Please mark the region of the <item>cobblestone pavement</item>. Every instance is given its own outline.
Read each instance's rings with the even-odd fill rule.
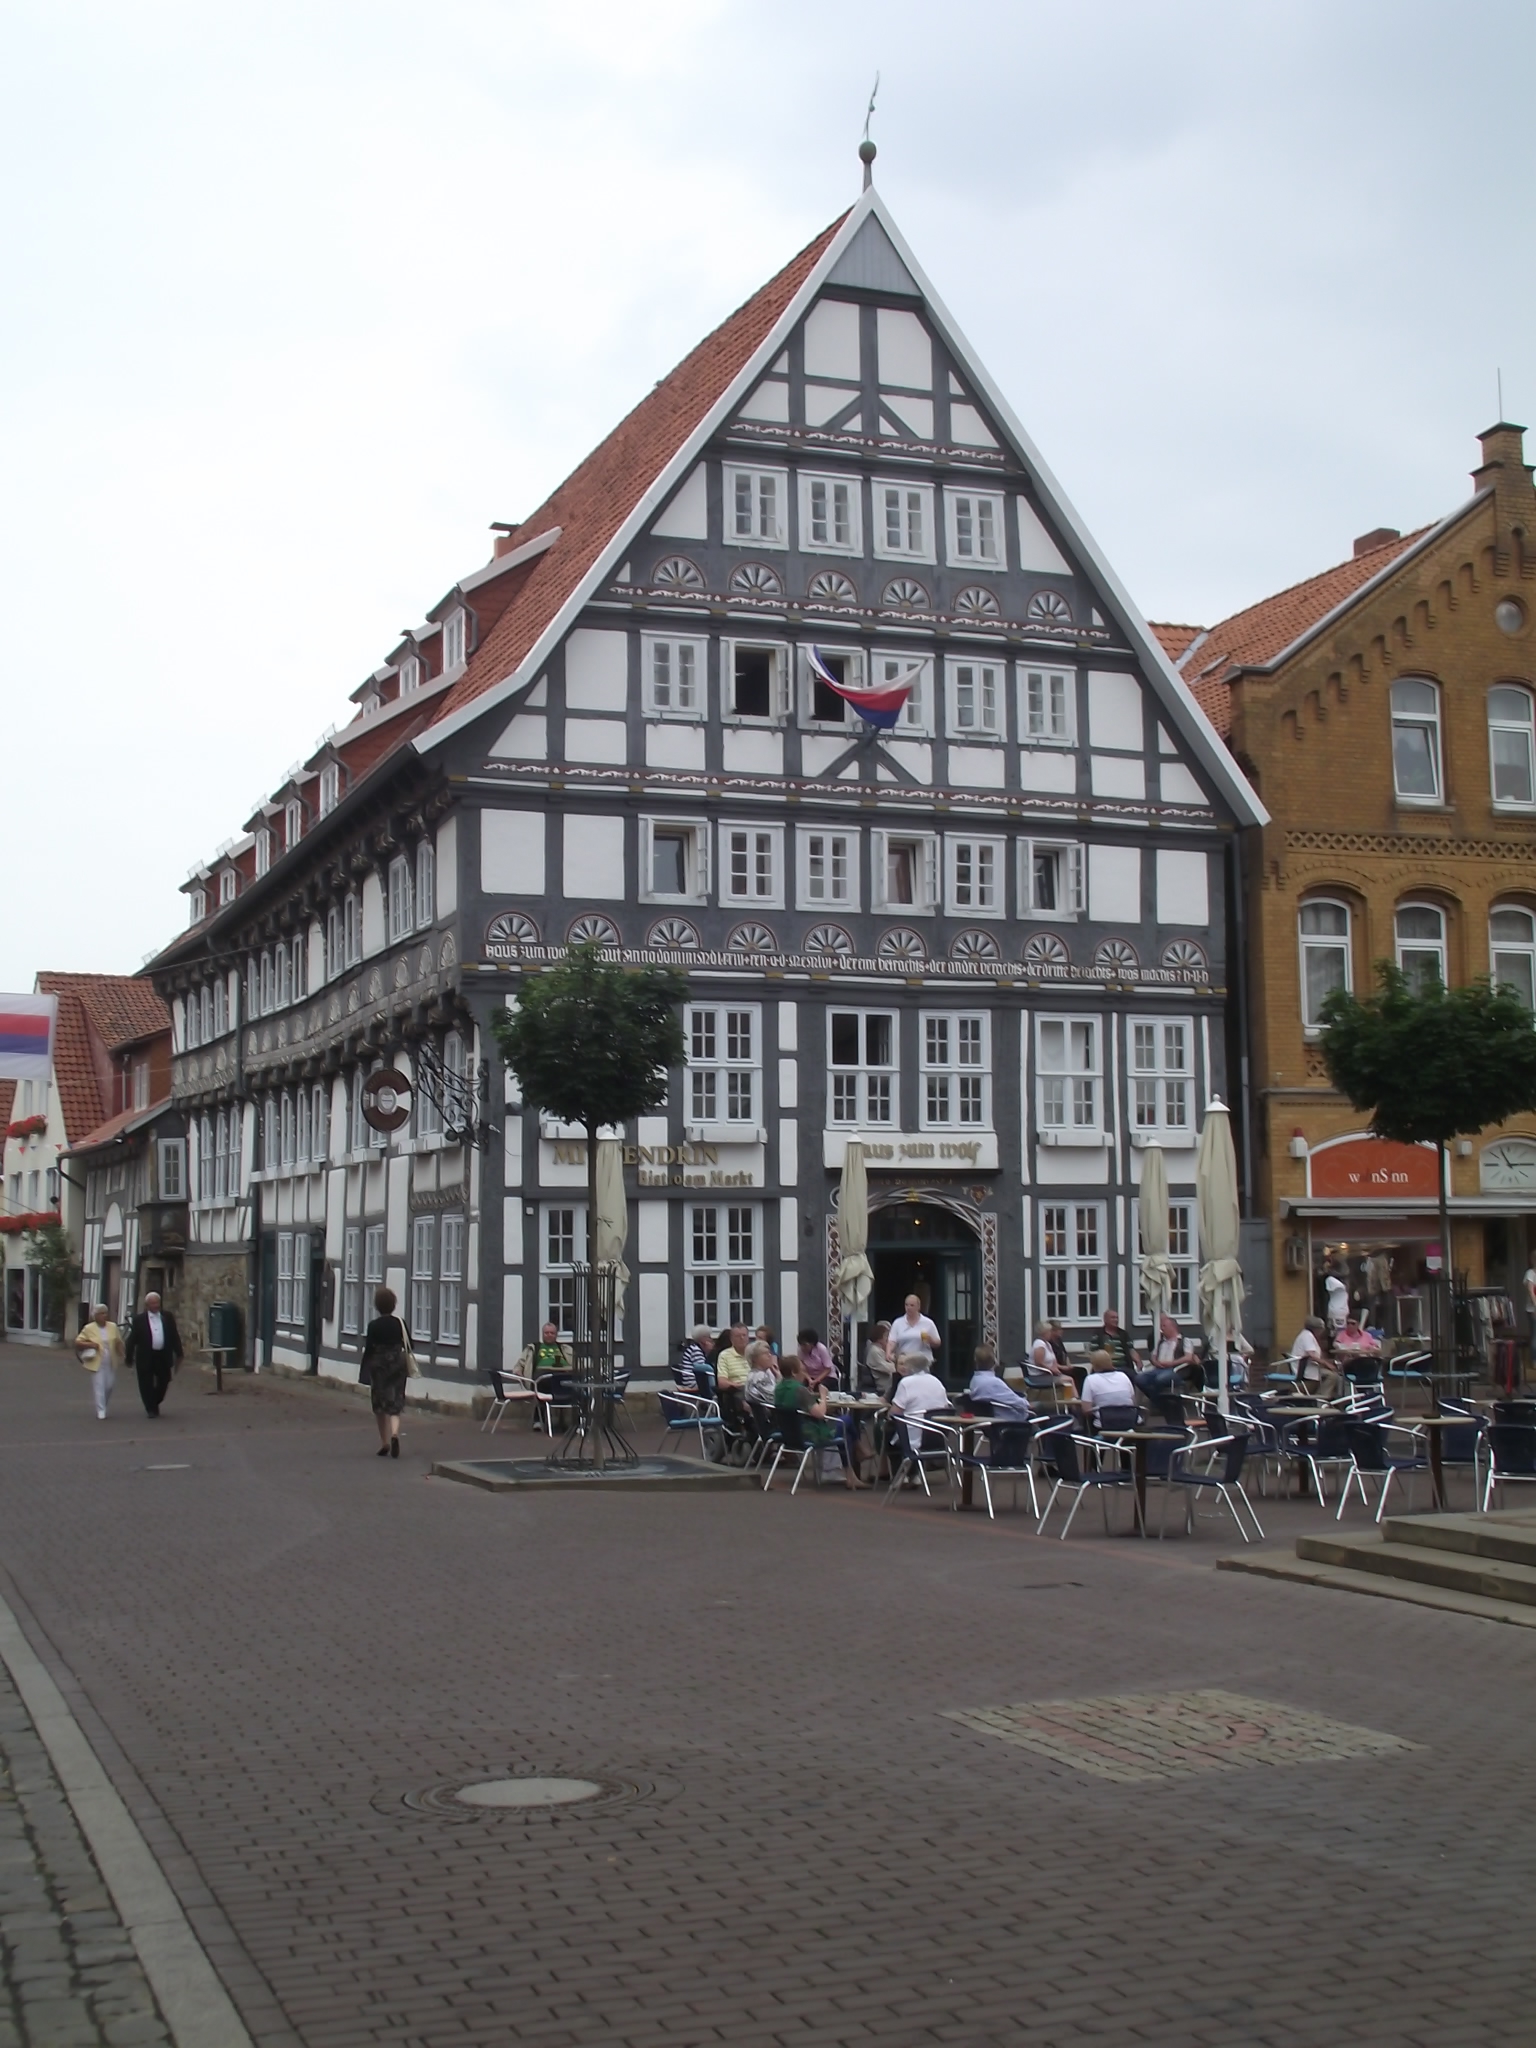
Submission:
[[[1536,1875],[1536,1772],[1526,1723],[1536,1645],[1526,1630],[1214,1571],[1215,1537],[1142,1544],[1087,1531],[1042,1543],[1022,1516],[965,1516],[843,1493],[496,1496],[427,1476],[430,1460],[484,1450],[471,1424],[413,1416],[400,1463],[374,1459],[370,1418],[340,1392],[243,1379],[220,1401],[185,1373],[156,1424],[120,1401],[106,1427],[91,1422],[82,1375],[55,1358],[0,1348],[0,1553],[7,1595],[101,1754],[261,2048],[445,2048],[484,2043],[852,2048],[859,2044],[1503,2048],[1536,2034],[1526,1902]],[[591,1805],[522,1814],[444,1806],[441,1789],[511,1771],[591,1777],[608,1789]],[[1270,1536],[1287,1542],[1316,1511],[1270,1502]],[[1175,1761],[1165,1776],[1124,1765],[1126,1746]],[[1231,1768],[1257,1742],[1270,1768]]]
[[[0,2048],[159,2048],[170,2041],[140,1964],[23,1705],[4,1670],[0,1668]]]

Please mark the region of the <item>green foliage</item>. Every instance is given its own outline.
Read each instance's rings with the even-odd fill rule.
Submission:
[[[42,1275],[43,1319],[47,1328],[59,1334],[63,1332],[66,1310],[79,1284],[80,1270],[68,1232],[59,1225],[49,1225],[27,1234],[26,1263]]]
[[[688,990],[684,976],[663,968],[626,969],[603,961],[596,945],[576,947],[556,969],[524,980],[516,1010],[495,1012],[491,1025],[504,1062],[513,1069],[526,1102],[560,1120],[584,1125],[589,1133],[653,1111],[666,1101],[669,1069],[682,1065],[686,1054],[679,1010]]]
[[[1370,1111],[1370,1129],[1379,1136],[1405,1143],[1429,1141],[1444,1145],[1457,1133],[1470,1134],[1536,1108],[1536,1023],[1515,992],[1484,979],[1448,991],[1437,982],[1416,994],[1396,965],[1378,962],[1379,989],[1362,999],[1337,990],[1324,1003],[1322,1049],[1332,1083],[1359,1109]]]

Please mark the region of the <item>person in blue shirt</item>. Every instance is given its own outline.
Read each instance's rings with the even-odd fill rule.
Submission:
[[[968,1389],[970,1399],[988,1402],[994,1415],[1027,1420],[1031,1412],[1027,1399],[1005,1381],[997,1371],[996,1355],[991,1346],[980,1346],[974,1352],[974,1368]]]

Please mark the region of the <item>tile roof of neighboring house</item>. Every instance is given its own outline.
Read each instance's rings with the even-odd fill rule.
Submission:
[[[1197,645],[1192,641],[1180,657],[1170,653],[1216,730],[1226,736],[1231,726],[1230,677],[1240,668],[1264,666],[1279,657],[1298,638],[1419,541],[1429,528],[1396,537],[1258,602],[1211,627]],[[1155,628],[1160,637],[1183,628]]]
[[[0,1130],[13,1120],[12,1114],[17,1084],[14,1080],[2,1080],[0,1084]]]
[[[1178,624],[1149,621],[1149,626],[1170,659],[1176,666],[1195,640],[1199,638],[1205,629],[1196,625]]]
[[[92,1031],[107,1051],[170,1029],[170,1013],[150,982],[136,977],[42,971],[36,978],[37,992],[56,994],[60,1002],[53,1063],[67,1139],[72,1143],[104,1122],[110,1104],[103,1097],[102,1077],[90,1043]]]
[[[80,1153],[101,1147],[137,1128],[149,1123],[170,1106],[171,1098],[167,1096],[145,1108],[124,1110],[84,1136],[72,1141],[68,1148],[71,1153]]]

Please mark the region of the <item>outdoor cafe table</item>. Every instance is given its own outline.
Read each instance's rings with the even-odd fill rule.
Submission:
[[[829,1418],[834,1415],[851,1416],[861,1422],[867,1418],[872,1421],[887,1413],[887,1402],[877,1397],[862,1397],[843,1392],[828,1392],[826,1399]],[[878,1459],[880,1452],[880,1445],[877,1439],[874,1444],[874,1456]]]
[[[1133,1482],[1136,1502],[1136,1528],[1139,1535],[1146,1536],[1146,1501],[1148,1474],[1148,1447],[1152,1442],[1173,1443],[1177,1448],[1196,1440],[1169,1429],[1138,1428],[1130,1430],[1106,1430],[1098,1432],[1096,1441],[1115,1446],[1131,1446]]]
[[[1409,1426],[1414,1430],[1428,1430],[1428,1450],[1433,1504],[1438,1511],[1445,1511],[1447,1506],[1443,1464],[1443,1447],[1442,1430],[1459,1426],[1463,1428],[1476,1427],[1475,1419],[1462,1415],[1435,1415],[1414,1418]]]

